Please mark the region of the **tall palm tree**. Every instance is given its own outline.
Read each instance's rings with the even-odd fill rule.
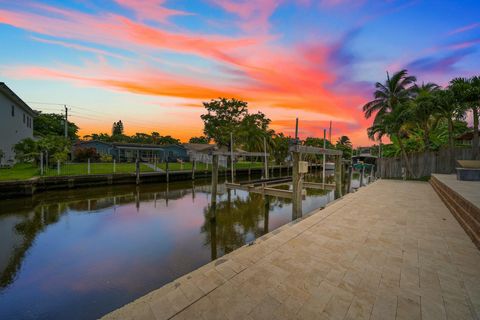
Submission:
[[[412,111],[408,103],[404,103],[402,104],[397,104],[395,108],[390,112],[386,113],[374,122],[372,126],[367,129],[367,133],[370,139],[375,140],[375,139],[380,140],[382,137],[387,136],[392,140],[397,140],[404,160],[407,172],[407,176],[414,177],[413,171],[407,155],[405,146],[403,140],[404,137],[408,135],[408,130],[412,122]]]
[[[480,76],[473,76],[470,80],[472,86],[472,90],[473,108],[472,107],[473,115],[473,122],[474,130],[473,135],[474,155],[475,159],[479,159],[479,133],[478,129],[479,125],[480,99]]]
[[[455,98],[454,94],[450,88],[442,90],[438,90],[435,94],[435,102],[437,107],[437,111],[440,119],[446,119],[448,127],[448,136],[449,156],[452,169],[455,163],[454,142],[453,129],[454,127],[453,120],[463,118],[465,115],[465,110],[459,102]]]
[[[433,94],[441,88],[436,83],[422,83],[422,86],[415,85],[412,89],[414,100],[411,105],[416,121],[418,125],[423,131],[423,135],[424,147],[426,151],[430,148],[430,131],[435,124],[435,120],[434,116],[437,111],[437,107],[436,102]]]
[[[407,70],[401,70],[390,77],[387,71],[387,79],[384,84],[377,82],[375,85],[374,100],[367,102],[363,107],[363,111],[367,119],[376,113],[375,120],[384,114],[392,111],[397,104],[402,103],[410,99],[412,95],[411,89],[416,80],[416,77],[408,75]]]
[[[341,136],[337,141],[336,145],[342,145],[346,146],[351,147],[352,145],[351,141],[348,136]]]
[[[367,130],[370,138],[380,140],[382,136],[397,137],[402,155],[407,168],[407,175],[414,176],[411,167],[402,139],[405,134],[404,129],[407,123],[407,118],[410,114],[407,110],[406,103],[412,99],[413,95],[413,89],[416,79],[414,76],[409,76],[407,70],[404,69],[396,73],[391,77],[387,74],[387,79],[384,84],[377,82],[375,85],[374,100],[367,102],[363,107],[364,115],[368,119],[375,113],[375,118],[371,127]]]
[[[454,78],[450,83],[450,87],[453,92],[456,99],[467,109],[472,110],[473,120],[473,136],[472,147],[473,159],[478,159],[479,153],[479,136],[478,132],[479,118],[479,106],[478,104],[480,100],[480,89],[478,89],[480,85],[478,77],[474,77],[470,79],[462,78]]]

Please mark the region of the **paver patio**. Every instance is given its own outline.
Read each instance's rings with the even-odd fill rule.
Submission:
[[[106,319],[422,319],[478,319],[480,314],[480,253],[428,183],[381,180],[336,202],[304,219],[278,229],[256,241],[255,245],[243,247],[107,315]]]

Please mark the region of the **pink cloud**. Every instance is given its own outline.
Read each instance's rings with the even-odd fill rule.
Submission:
[[[244,31],[267,32],[270,26],[269,19],[278,6],[283,0],[258,0],[254,1],[244,0],[240,1],[230,0],[211,0],[217,5],[227,12],[237,15],[241,19],[240,26]]]
[[[143,21],[144,20],[156,21],[162,23],[167,23],[169,18],[174,16],[181,15],[190,15],[190,13],[183,11],[175,10],[164,7],[166,0],[115,0],[118,4],[135,12],[137,18]]]
[[[452,35],[469,31],[474,29],[480,27],[480,23],[472,23],[472,24],[461,27],[456,29],[449,32],[448,35]]]

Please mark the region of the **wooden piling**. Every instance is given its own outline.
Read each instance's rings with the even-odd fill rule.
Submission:
[[[340,198],[343,196],[342,193],[342,160],[341,156],[335,156],[335,190],[336,198]]]
[[[219,156],[214,154],[212,156],[212,187],[211,202],[212,206],[216,206],[217,196],[218,175],[219,160]]]
[[[194,159],[193,161],[192,164],[192,180],[196,179],[195,178],[195,167],[196,163]]]
[[[292,170],[292,183],[293,187],[292,208],[292,220],[296,220],[302,216],[302,191],[303,187],[301,174],[299,172],[299,163],[301,160],[301,154],[298,152],[292,152],[293,165]]]
[[[139,159],[137,156],[135,165],[136,171],[136,184],[139,185],[140,183],[140,164]]]

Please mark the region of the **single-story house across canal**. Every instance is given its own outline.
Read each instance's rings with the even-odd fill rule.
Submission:
[[[79,148],[94,148],[99,155],[109,155],[118,162],[134,162],[138,154],[141,161],[152,161],[155,159],[160,162],[176,162],[179,160],[184,161],[188,161],[189,157],[186,148],[181,145],[174,144],[166,145],[127,143],[107,142],[95,140],[90,140],[88,141],[79,141],[73,145],[73,151]]]

